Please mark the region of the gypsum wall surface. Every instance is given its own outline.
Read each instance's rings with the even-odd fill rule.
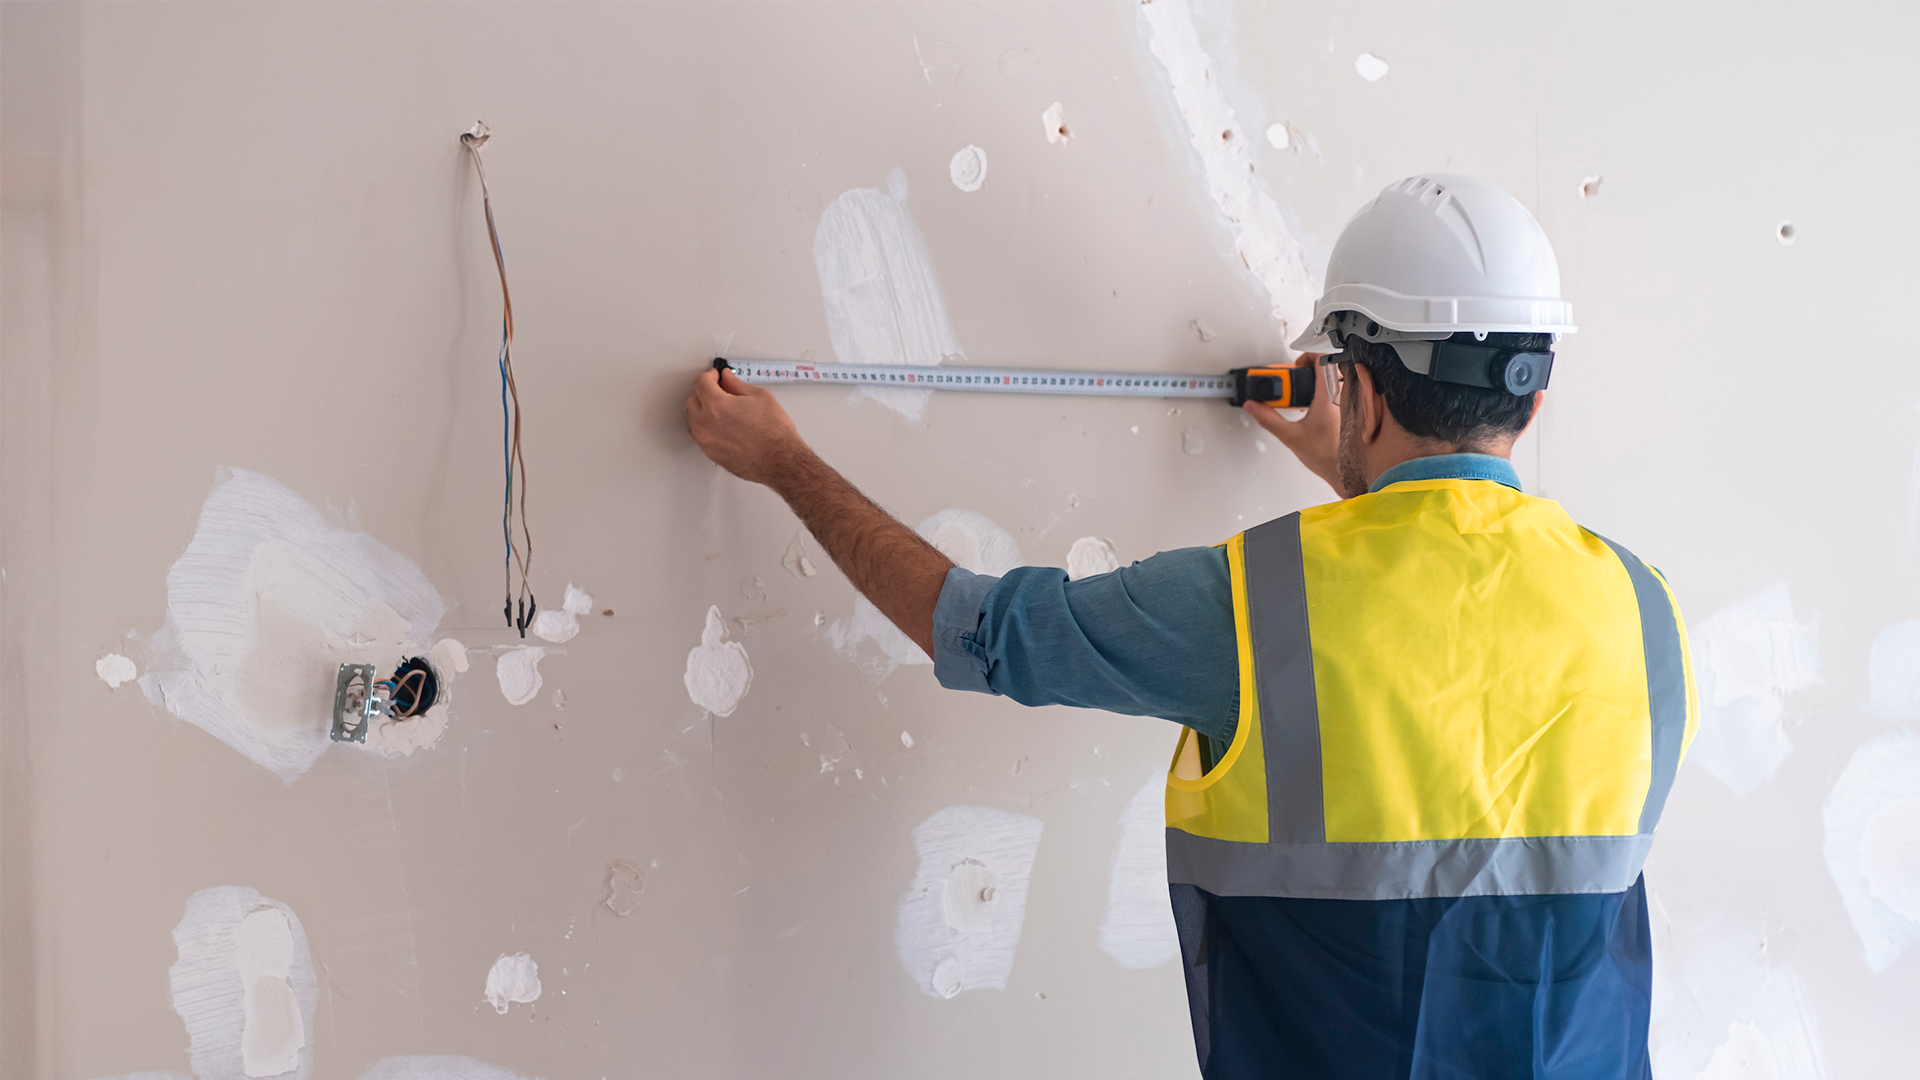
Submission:
[[[7,1075],[94,1077],[195,1068],[169,979],[195,896],[220,888],[297,917],[316,981],[305,1045],[314,1077],[822,1073],[1180,1075],[1193,1069],[1179,977],[1117,881],[1139,881],[1136,795],[1173,746],[1171,724],[950,694],[874,619],[775,497],[717,473],[688,442],[677,417],[690,377],[714,351],[829,360],[889,349],[999,363],[1217,370],[1283,356],[1276,318],[1289,239],[1316,273],[1345,218],[1385,182],[1422,169],[1474,172],[1507,186],[1548,228],[1582,331],[1564,342],[1549,407],[1514,455],[1526,484],[1663,569],[1692,620],[1707,730],[1677,785],[1647,877],[1656,900],[1656,1061],[1661,1075],[1883,1076],[1913,1056],[1908,753],[1916,558],[1911,494],[1919,379],[1887,349],[1833,350],[1835,311],[1885,318],[1913,288],[1914,217],[1898,183],[1913,168],[1911,15],[1887,8],[1253,6],[739,5],[626,7],[10,6],[5,10],[6,724],[7,965]],[[116,675],[152,674],[176,568],[226,470],[269,477],[343,542],[375,544],[416,567],[445,610],[418,638],[466,644],[440,741],[403,757],[330,746],[287,781]],[[1204,542],[1329,496],[1282,451],[1219,406],[1142,401],[856,400],[822,387],[781,394],[827,460],[963,559],[1062,565],[1082,537],[1107,539],[1121,561]],[[545,643],[533,698],[510,706],[494,669],[531,659],[499,621],[497,298],[471,171],[452,136],[483,117],[497,134],[485,153],[515,295],[538,594],[557,609],[570,581],[594,597],[571,640]],[[934,890],[984,875],[1022,889],[1017,925]],[[302,726],[304,684],[264,720]],[[1226,187],[1218,163],[1246,161],[1259,187]],[[249,556],[238,596],[277,594]],[[1209,141],[1225,108],[1240,148]]]

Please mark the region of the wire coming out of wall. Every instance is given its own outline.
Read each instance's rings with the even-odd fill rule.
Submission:
[[[503,417],[503,450],[505,477],[502,513],[502,528],[505,545],[505,604],[503,612],[509,626],[517,629],[523,639],[538,607],[528,578],[533,548],[526,515],[527,479],[521,445],[521,414],[512,362],[513,315],[501,244],[499,240],[480,152],[490,137],[490,130],[480,121],[459,137],[472,159],[482,190],[485,218],[503,295],[503,333],[498,359]],[[514,524],[517,517],[521,540],[517,545],[514,538]],[[515,585],[515,570],[519,571],[517,591]]]

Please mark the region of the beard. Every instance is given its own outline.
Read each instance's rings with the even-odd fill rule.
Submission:
[[[1349,416],[1350,409],[1343,408],[1337,448],[1337,463],[1344,496],[1350,498],[1367,492],[1369,483],[1360,447],[1359,430],[1359,419],[1357,415]]]

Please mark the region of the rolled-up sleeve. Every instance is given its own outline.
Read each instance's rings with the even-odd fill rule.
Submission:
[[[1023,567],[996,579],[957,568],[948,572],[934,615],[935,675],[943,687],[1004,695],[1026,705],[1061,704],[1170,719],[1224,742],[1232,737],[1238,706],[1238,664],[1230,582],[1223,548],[1190,548],[1165,552],[1111,573],[1072,581],[1058,568]]]

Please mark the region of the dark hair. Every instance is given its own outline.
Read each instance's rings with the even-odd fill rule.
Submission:
[[[1521,433],[1532,417],[1537,391],[1517,396],[1500,390],[1436,381],[1406,368],[1390,344],[1369,342],[1350,335],[1345,339],[1344,358],[1367,367],[1395,420],[1411,435],[1457,446],[1465,450]],[[1550,334],[1491,334],[1486,343],[1510,348],[1545,351],[1553,348]]]

